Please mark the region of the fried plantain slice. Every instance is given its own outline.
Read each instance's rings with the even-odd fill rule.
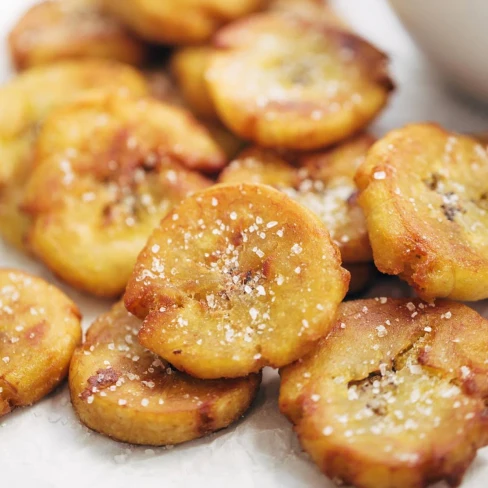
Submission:
[[[79,101],[55,112],[47,119],[39,135],[37,147],[37,165],[26,188],[24,209],[35,218],[29,237],[29,246],[53,271],[73,286],[100,296],[118,296],[123,292],[137,257],[152,230],[173,206],[194,191],[207,187],[212,183],[196,172],[184,168],[180,163],[198,167],[211,161],[216,152],[213,143],[204,130],[187,112],[151,99],[140,99],[118,95]]]
[[[205,72],[214,51],[211,45],[202,45],[200,46],[190,46],[177,49],[173,54],[170,61],[170,69],[178,84],[186,101],[196,115],[208,119],[218,119],[218,117],[211,99],[205,79]]]
[[[228,426],[247,411],[258,391],[261,379],[259,374],[232,380],[216,380],[202,381],[181,373],[138,344],[137,337],[140,321],[124,309],[123,303],[118,303],[111,310],[97,319],[87,332],[87,339],[83,346],[77,349],[71,362],[69,379],[72,403],[81,420],[89,427],[115,439],[136,444],[160,445],[175,444],[195,439]]]
[[[112,93],[120,90],[142,95],[147,93],[147,84],[142,76],[133,68],[113,61],[103,60],[87,60],[81,61],[60,62],[52,65],[33,68],[23,73],[7,84],[0,88],[0,154],[2,164],[0,168],[0,233],[11,243],[22,249],[25,234],[29,226],[29,220],[20,212],[18,207],[22,198],[24,185],[31,171],[33,156],[33,145],[43,120],[52,110],[82,96],[106,90]]]
[[[357,201],[357,189],[354,179],[357,167],[362,163],[368,150],[374,142],[374,138],[368,134],[361,134],[331,149],[304,155],[300,155],[255,147],[246,150],[221,173],[220,182],[252,182],[270,185],[280,190],[318,215],[328,229],[331,236],[340,249],[343,261],[347,263],[367,262],[372,260],[371,252],[364,215]]]
[[[467,306],[446,300],[428,304],[418,300],[377,298],[342,303],[332,332],[312,353],[281,371],[282,380],[279,403],[281,411],[293,422],[301,443],[317,465],[330,477],[359,488],[421,488],[444,479],[452,486],[457,486],[476,454],[476,450],[488,443],[488,420],[486,404],[488,397],[488,321]]]
[[[138,40],[113,18],[101,12],[98,0],[44,0],[43,2],[33,5],[20,19],[10,33],[8,38],[11,56],[15,65],[18,70],[23,70],[31,67],[67,59],[94,57],[108,58],[135,65],[140,65],[146,58],[146,49],[142,42]]]
[[[214,38],[214,44],[218,51],[213,55],[206,73],[210,94],[220,118],[233,132],[262,146],[304,150],[315,149],[338,142],[359,131],[373,119],[386,103],[393,86],[387,72],[387,57],[364,40],[347,31],[322,23],[276,13],[263,13],[235,22],[219,31]]]
[[[176,45],[201,43],[209,39],[216,30],[224,24],[255,11],[266,5],[267,0],[179,0],[166,0],[162,2],[158,0],[133,0],[129,2],[116,0],[101,0],[107,11],[118,18],[143,38],[156,43]]]
[[[60,383],[67,374],[72,354],[81,341],[80,314],[75,304],[59,290],[41,279],[18,270],[2,269],[0,273],[0,417],[17,407],[29,405],[41,399]]]
[[[349,275],[340,265],[340,257],[325,228],[317,217],[283,194],[266,185],[218,185],[193,195],[172,211],[156,229],[139,257],[125,294],[125,302],[128,309],[144,321],[139,337],[140,343],[183,371],[203,379],[244,376],[267,365],[278,366],[290,363],[311,349],[318,339],[327,333],[337,307],[347,291]]]
[[[433,124],[414,124],[388,134],[371,149],[365,162],[358,170],[356,181],[361,192],[359,202],[365,212],[375,263],[379,270],[385,273],[398,275],[414,287],[422,298],[445,297],[461,300],[477,300],[488,297],[488,167],[488,149],[472,138],[448,132]]]

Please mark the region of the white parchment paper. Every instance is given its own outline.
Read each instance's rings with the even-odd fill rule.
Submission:
[[[66,384],[35,406],[16,411],[0,421],[0,486],[51,488],[67,486],[74,488],[177,487],[185,488],[202,487],[329,488],[333,486],[315,467],[302,452],[289,424],[277,411],[278,375],[272,371],[266,371],[261,391],[249,415],[231,428],[203,439],[172,448],[151,449],[117,443],[88,430],[78,422],[72,410]],[[428,120],[437,121],[450,128],[462,131],[479,131],[488,129],[488,111],[453,95],[411,42],[383,0],[337,0],[337,6],[359,32],[388,52],[392,58],[392,71],[399,87],[388,109],[373,128],[378,135],[411,121]],[[111,303],[89,298],[61,284],[43,267],[0,243],[0,267],[16,267],[33,272],[62,287],[79,305],[83,313],[85,329],[98,314],[108,309]],[[32,0],[2,0],[0,6],[0,80],[4,81],[12,75],[5,46],[5,37],[11,25]],[[463,483],[463,488],[488,488],[488,448],[480,452]],[[391,296],[402,292],[402,285],[393,279],[381,283],[368,293],[372,296],[383,295]],[[480,302],[474,306],[488,317],[488,302]]]

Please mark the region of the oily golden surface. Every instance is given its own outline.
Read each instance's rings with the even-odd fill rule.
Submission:
[[[89,329],[85,344],[76,350],[71,363],[69,379],[72,403],[81,420],[89,427],[115,439],[136,444],[163,445],[180,443],[197,438],[226,427],[246,412],[259,389],[261,375],[255,374],[242,379],[204,381],[196,379],[181,373],[138,344],[137,337],[140,321],[124,309],[123,303],[118,303],[111,310],[97,319]]]
[[[379,270],[385,273],[397,275],[409,282],[422,298],[445,297],[460,300],[478,300],[488,297],[488,149],[472,138],[448,132],[433,124],[414,124],[389,133],[371,149],[365,162],[358,170],[356,181],[361,192],[359,202],[365,212],[375,263]]]
[[[301,443],[317,465],[330,477],[359,488],[423,488],[439,480],[445,480],[452,486],[457,486],[476,454],[477,449],[488,444],[488,418],[486,408],[488,396],[488,321],[466,306],[451,301],[439,301],[431,305],[418,300],[377,298],[347,302],[341,305],[335,324],[328,338],[322,341],[315,351],[283,370],[279,402],[281,411],[293,422]]]
[[[374,142],[374,138],[367,134],[362,134],[328,150],[302,155],[263,149],[256,147],[246,150],[223,171],[219,181],[228,183],[249,182],[268,184],[278,189],[314,212],[325,224],[332,238],[341,251],[343,262],[348,263],[367,262],[372,260],[372,256],[363,212],[357,201],[357,189],[354,178],[357,167],[363,162],[368,150]]]
[[[285,195],[266,185],[218,185],[193,195],[172,211],[155,230],[139,257],[125,294],[125,303],[129,310],[144,321],[139,337],[141,344],[158,354],[179,369],[201,378],[237,377],[258,371],[265,365],[279,366],[287,364],[308,352],[319,339],[327,333],[338,305],[347,291],[349,275],[340,265],[340,256],[320,219]]]
[[[177,81],[179,86],[186,101],[193,111],[199,116],[209,119],[214,119],[218,118],[206,84],[205,76],[206,70],[214,49],[209,45],[203,45],[201,46],[191,46],[178,49],[173,53],[170,63],[171,71]]]
[[[291,149],[314,149],[335,143],[357,132],[370,122],[384,106],[393,87],[387,73],[387,57],[364,40],[345,30],[322,23],[277,13],[263,13],[235,22],[219,31],[214,38],[214,45],[217,51],[212,57],[206,75],[211,97],[218,114],[227,126],[240,136],[266,147],[281,147]]]
[[[63,380],[67,373],[72,354],[81,341],[80,314],[75,304],[55,287],[38,278],[17,270],[1,269],[0,274],[0,417],[16,407],[29,405],[41,399]]]
[[[46,0],[32,6],[19,20],[10,33],[8,38],[11,55],[15,66],[20,70],[65,59],[96,57],[106,58],[137,65],[143,62],[146,54],[144,45],[132,35],[113,18],[101,12],[98,0]]]
[[[210,181],[196,172],[186,169],[182,164],[192,166],[206,164],[216,151],[205,131],[187,112],[152,99],[140,99],[124,96],[110,96],[91,100],[79,101],[52,114],[46,121],[39,135],[37,147],[37,165],[26,187],[24,207],[35,219],[29,237],[29,246],[55,273],[74,286],[99,296],[118,296],[123,292],[137,257],[153,229],[172,207],[191,193],[209,185]]]
[[[143,77],[133,68],[116,62],[105,60],[87,60],[63,62],[30,69],[0,88],[0,158],[2,162],[0,169],[0,232],[4,238],[18,247],[22,247],[25,234],[29,226],[29,220],[18,211],[25,183],[31,171],[33,156],[33,145],[44,118],[54,109],[83,96],[106,90],[112,93],[120,90],[143,96],[147,91],[147,85]]]
[[[166,44],[194,44],[208,40],[217,29],[224,24],[266,6],[267,0],[146,0],[133,0],[129,1],[111,0],[101,0],[107,11],[117,17],[129,27],[142,37],[152,42]]]

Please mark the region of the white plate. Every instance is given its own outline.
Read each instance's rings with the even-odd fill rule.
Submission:
[[[132,487],[157,488],[228,488],[259,488],[329,488],[333,486],[302,453],[289,424],[278,412],[276,404],[278,384],[276,373],[267,370],[263,387],[251,413],[235,426],[206,438],[170,449],[150,449],[117,443],[90,431],[79,424],[72,410],[66,385],[33,407],[19,410],[3,418],[0,427],[0,486],[48,488],[85,488],[89,487],[118,488]],[[378,133],[414,120],[435,120],[462,131],[479,131],[488,127],[488,116],[451,97],[413,46],[382,0],[342,0],[338,5],[358,30],[393,55],[393,72],[400,88],[389,108],[374,127]],[[0,245],[0,266],[17,267],[31,271],[59,285],[58,281],[40,265],[20,255],[6,246]],[[478,456],[465,478],[462,488],[486,488],[488,484],[488,450],[484,449]],[[63,288],[82,307],[85,328],[95,316],[108,308],[110,303],[88,298],[64,286]],[[4,1],[0,5],[0,31],[4,37],[15,19],[32,0]],[[6,79],[11,75],[3,42],[0,57],[0,78]],[[401,289],[390,281],[377,287],[371,294],[388,295]],[[478,303],[477,308],[488,315],[488,303]]]
[[[486,47],[488,43],[488,31],[486,27],[486,20],[488,16],[488,2],[484,0],[471,0],[464,2],[457,0],[390,0],[391,4],[414,39],[441,71],[462,91],[471,95],[488,104],[488,66],[486,54]]]

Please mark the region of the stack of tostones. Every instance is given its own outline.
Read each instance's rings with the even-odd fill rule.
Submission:
[[[187,442],[226,427],[248,412],[258,392],[263,367],[281,368],[280,410],[292,421],[302,445],[326,476],[359,488],[422,488],[441,480],[457,487],[479,448],[488,444],[488,321],[463,304],[436,298],[473,301],[488,298],[488,149],[485,135],[463,136],[426,123],[410,125],[375,140],[368,128],[385,107],[393,89],[386,55],[356,34],[323,0],[45,0],[28,10],[8,36],[13,63],[22,73],[0,89],[0,232],[7,241],[31,253],[68,284],[91,295],[123,299],[93,322],[82,345],[79,313],[75,305],[52,285],[19,271],[0,270],[0,415],[40,400],[68,374],[72,403],[83,424],[114,439],[137,444],[160,445]],[[360,293],[378,277],[377,270],[403,278],[421,298],[380,298],[343,302],[347,293]]]

